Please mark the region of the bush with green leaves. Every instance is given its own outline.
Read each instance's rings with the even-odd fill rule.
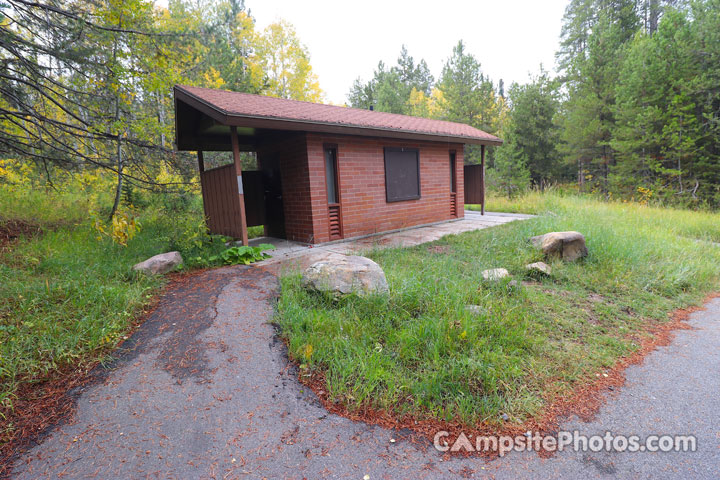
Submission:
[[[228,265],[242,264],[247,265],[270,257],[271,256],[263,251],[275,249],[275,247],[270,244],[261,244],[257,246],[237,246],[229,248],[218,255],[209,258],[211,262],[219,262]]]

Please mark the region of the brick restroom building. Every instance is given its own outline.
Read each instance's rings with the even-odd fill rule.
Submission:
[[[175,86],[176,142],[178,150],[197,151],[205,213],[210,231],[240,239],[246,244],[248,226],[264,225],[266,235],[306,243],[321,243],[462,218],[465,203],[484,203],[484,146],[503,144],[500,139],[468,125],[416,117],[188,86]],[[231,151],[233,163],[205,170],[203,151]],[[482,164],[463,167],[463,151],[466,144],[481,144]],[[240,152],[256,152],[258,170],[242,171]]]

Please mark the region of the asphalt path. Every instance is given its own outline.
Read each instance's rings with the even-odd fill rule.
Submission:
[[[689,318],[693,329],[678,331],[672,343],[651,353],[642,364],[629,367],[625,386],[612,393],[594,420],[586,423],[572,417],[561,422],[561,429],[584,435],[637,435],[641,440],[651,435],[694,435],[697,449],[693,452],[598,452],[565,450],[545,459],[533,452],[515,452],[491,461],[478,457],[447,457],[427,442],[410,441],[409,434],[353,421],[326,412],[315,395],[300,384],[270,321],[279,287],[276,276],[261,267],[234,266],[206,271],[177,283],[164,296],[155,310],[118,352],[115,362],[97,371],[97,381],[70,393],[77,399],[76,415],[56,426],[14,462],[12,477],[20,479],[53,478],[91,478],[114,479],[145,478],[298,478],[412,479],[465,478],[679,478],[720,479],[720,299],[715,299]]]

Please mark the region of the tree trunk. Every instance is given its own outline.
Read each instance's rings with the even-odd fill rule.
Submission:
[[[648,8],[648,33],[653,34],[657,31],[659,20],[661,12],[661,8],[659,0],[648,0],[649,5]]]
[[[123,171],[122,146],[122,132],[119,127],[116,139],[117,143],[116,157],[117,177],[118,177],[113,205],[109,217],[112,220],[117,211],[119,204],[122,191]],[[115,110],[114,115],[115,125],[117,126],[120,116],[120,92],[118,87],[118,91],[115,92]],[[116,38],[113,48],[113,65],[117,60],[117,56],[118,42]],[[118,28],[121,27],[121,21],[118,21]],[[119,79],[116,79],[118,86],[119,88]],[[111,78],[115,76],[114,73],[111,73]]]
[[[116,163],[117,169],[117,182],[114,200],[110,215],[110,219],[111,221],[117,211],[122,193],[123,173],[122,143],[122,133],[119,131],[117,135]],[[115,122],[119,120],[120,116],[119,95],[115,100]]]
[[[117,139],[117,182],[114,200],[110,216],[111,221],[117,211],[121,197],[123,181],[123,166],[122,151],[121,134],[118,134]]]
[[[160,124],[160,128],[162,129],[165,123],[165,119],[164,106],[162,102],[162,98],[160,92],[156,92],[156,98],[158,110],[158,119]],[[164,149],[166,142],[165,133],[161,130],[161,145]]]
[[[681,156],[678,152],[677,166],[678,174],[679,194],[683,194],[683,189],[681,163]],[[679,133],[679,142],[681,145],[682,139],[682,121],[680,122],[681,128],[681,129]]]

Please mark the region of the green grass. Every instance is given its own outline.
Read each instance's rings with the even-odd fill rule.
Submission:
[[[87,213],[93,204],[84,194],[29,191],[21,194],[0,193],[0,223],[9,220],[26,222],[44,227],[41,235],[21,239],[0,251],[0,416],[12,412],[18,386],[51,379],[57,371],[83,367],[105,357],[128,331],[142,309],[165,282],[167,278],[138,275],[130,269],[133,265],[155,254],[173,250],[180,251],[188,268],[210,266],[209,258],[225,250],[224,239],[207,235],[204,226],[201,200],[193,194],[186,198],[152,197],[138,214],[141,231],[123,247],[105,237],[99,238]],[[262,226],[251,231],[251,237],[262,234]]]
[[[51,192],[27,190],[20,194],[0,186],[0,222],[11,220],[19,220],[34,225],[49,228],[60,225],[71,225],[81,221],[87,217],[87,212],[92,202],[88,196],[78,193],[66,193],[58,195]]]
[[[54,371],[95,359],[96,355],[114,346],[127,329],[137,313],[149,299],[153,290],[163,283],[163,279],[132,275],[130,268],[133,264],[161,251],[160,245],[152,240],[149,228],[125,248],[108,241],[98,242],[94,233],[89,227],[79,228],[62,228],[49,232],[39,238],[21,241],[12,252],[5,255],[0,264],[0,356],[1,400],[5,407],[12,405],[14,391],[20,383],[46,379]]]
[[[446,237],[431,245],[444,247],[445,253],[431,253],[426,244],[412,248],[368,252],[386,271],[391,291],[389,296],[362,299],[354,296],[337,301],[303,290],[298,274],[283,277],[277,319],[292,355],[308,370],[325,372],[329,396],[353,409],[368,406],[444,420],[497,422],[503,412],[519,422],[537,414],[547,402],[588,381],[637,348],[638,339],[650,324],[667,321],[669,311],[699,302],[707,293],[718,289],[719,247],[707,242],[720,240],[720,214],[649,208],[634,204],[604,203],[589,199],[551,194],[527,197],[515,204],[517,211],[540,213],[537,218],[485,230]],[[577,230],[586,235],[590,256],[577,264],[553,263],[554,277],[526,284],[518,291],[482,282],[481,270],[505,266],[517,280],[524,280],[524,265],[542,257],[528,245],[528,237],[550,231]],[[478,315],[467,312],[465,305],[480,305],[483,312]]]
[[[506,196],[489,194],[486,198],[486,210],[492,212],[518,213],[535,214],[541,213],[547,201],[547,197],[538,191],[533,190],[524,195],[510,199]],[[480,211],[480,205],[465,205],[465,209]]]

